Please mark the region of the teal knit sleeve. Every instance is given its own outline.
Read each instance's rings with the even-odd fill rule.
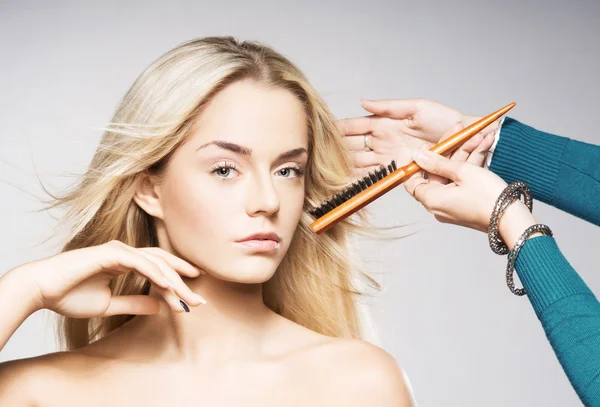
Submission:
[[[600,303],[585,283],[562,254],[553,237],[541,236],[528,239],[519,253],[515,267],[523,286],[550,343],[562,367],[575,391],[586,406],[600,406]]]
[[[489,169],[508,182],[522,181],[528,184],[531,189],[534,198],[600,226],[600,146],[590,144],[540,131],[507,117],[502,126],[498,143],[494,151]]]
[[[548,339],[575,391],[586,406],[600,406],[600,304],[592,292],[562,254],[553,237],[541,236],[527,240],[518,256],[515,268]],[[600,226],[600,147],[539,131],[508,117],[502,127],[498,143],[493,154],[490,170],[502,177],[508,183],[519,180],[526,182],[530,187],[535,198]]]

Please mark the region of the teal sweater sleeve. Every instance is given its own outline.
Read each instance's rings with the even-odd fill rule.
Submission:
[[[523,181],[531,188],[534,198],[600,226],[600,146],[593,145],[540,131],[507,117],[502,126],[498,143],[493,154],[490,169],[509,183],[515,181]]]
[[[600,304],[592,292],[562,254],[553,237],[541,236],[527,240],[517,258],[516,271],[549,341],[562,367],[579,397],[586,406],[600,406]],[[519,179],[530,185],[534,198],[600,226],[600,147],[540,131],[507,117],[501,129],[499,141],[493,154],[490,169],[509,183]]]

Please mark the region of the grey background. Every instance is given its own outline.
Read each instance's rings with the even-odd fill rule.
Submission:
[[[515,100],[517,105],[510,115],[538,128],[596,144],[600,143],[597,124],[600,47],[600,2],[594,0],[558,1],[450,2],[440,0],[411,2],[394,1],[212,2],[42,2],[1,2],[0,7],[0,274],[24,262],[55,253],[56,244],[36,245],[49,234],[55,222],[48,214],[34,212],[41,207],[31,193],[40,193],[35,170],[46,184],[57,189],[74,180],[61,174],[84,172],[101,134],[97,129],[109,119],[121,96],[150,61],[182,41],[201,36],[229,34],[268,43],[297,63],[326,99],[337,118],[363,114],[358,98],[403,98],[422,97],[436,100],[471,114],[485,115]],[[418,234],[393,242],[360,241],[360,248],[371,271],[380,276],[385,288],[370,304],[382,347],[392,353],[409,375],[420,406],[555,406],[580,405],[557,361],[527,299],[512,296],[503,281],[505,259],[490,252],[485,234],[437,223],[400,188],[371,205],[379,224],[386,225],[418,221]],[[600,228],[537,202],[533,210],[540,221],[550,225],[563,252],[594,291],[600,290],[596,251],[600,245]],[[40,311],[29,318],[16,332],[0,355],[2,361],[55,351],[51,315]]]

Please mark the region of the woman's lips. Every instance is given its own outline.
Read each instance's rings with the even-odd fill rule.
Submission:
[[[253,252],[270,252],[275,250],[279,248],[280,246],[279,242],[272,240],[263,240],[254,239],[248,240],[243,241],[235,242],[235,244],[240,246]]]

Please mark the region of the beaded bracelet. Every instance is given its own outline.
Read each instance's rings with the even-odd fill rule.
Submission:
[[[518,296],[522,296],[526,294],[525,288],[515,288],[514,279],[514,270],[517,257],[522,247],[531,234],[538,232],[548,236],[554,235],[547,225],[539,224],[535,224],[526,229],[516,242],[512,250],[509,255],[506,273],[506,280],[509,288],[512,293]]]
[[[524,202],[530,211],[532,211],[533,201],[529,187],[522,181],[510,183],[502,192],[496,201],[495,206],[490,219],[488,230],[488,236],[490,248],[497,254],[503,255],[508,253],[508,248],[501,238],[499,234],[498,226],[500,219],[508,207],[522,195],[524,198]]]

